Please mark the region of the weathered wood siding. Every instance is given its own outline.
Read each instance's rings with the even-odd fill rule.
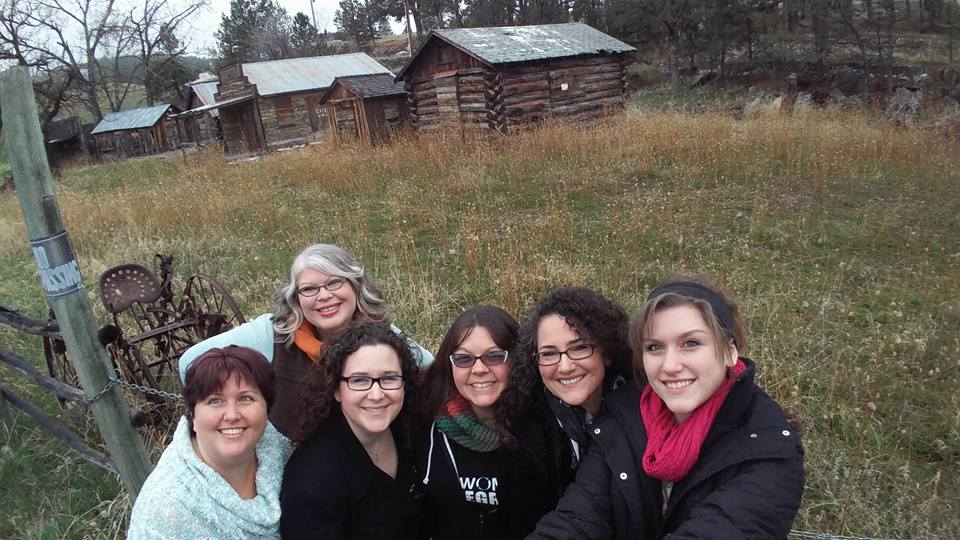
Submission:
[[[419,54],[404,76],[408,110],[413,124],[417,130],[430,131],[442,129],[484,128],[489,127],[488,109],[486,103],[487,84],[484,77],[491,70],[478,60],[441,40],[437,39],[427,45]]]
[[[240,64],[234,64],[220,69],[218,74],[220,82],[219,91],[215,96],[216,101],[225,101],[229,99],[244,97],[250,97],[250,101],[245,101],[220,108],[220,120],[224,146],[224,153],[229,156],[250,152],[259,152],[265,149],[264,130],[260,118],[258,102],[255,98],[256,94],[256,87],[242,74]]]
[[[183,119],[181,123],[184,131],[182,135],[184,142],[191,141],[199,145],[213,141],[218,140],[220,136],[218,121],[209,110],[208,110]],[[195,92],[191,92],[189,100],[187,104],[187,110],[191,110],[205,105],[197,96]]]
[[[475,129],[493,129],[504,132],[515,126],[537,121],[547,116],[561,117],[576,120],[594,118],[607,108],[623,106],[625,102],[627,58],[623,55],[602,55],[527,63],[497,68],[484,65],[474,58],[436,39],[423,50],[403,76],[412,122],[417,130],[426,131],[455,128],[464,131]]]
[[[101,155],[112,155],[118,157],[131,157],[141,155],[154,154],[176,149],[179,141],[174,121],[165,118],[152,127],[140,129],[94,134],[96,145]]]
[[[287,145],[306,142],[317,138],[325,127],[325,122],[320,118],[318,103],[323,92],[312,91],[311,92],[258,98],[260,114],[266,141],[268,147],[279,147]]]
[[[327,113],[329,130],[343,140],[363,140],[369,143],[375,144],[387,141],[407,121],[406,100],[405,95],[363,100],[343,85],[337,84],[328,97],[324,104]]]

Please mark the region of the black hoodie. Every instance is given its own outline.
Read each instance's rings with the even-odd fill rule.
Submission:
[[[513,422],[517,443],[509,448],[502,447],[486,453],[464,448],[433,425],[416,442],[416,460],[419,479],[425,492],[423,529],[427,537],[436,540],[453,540],[520,539],[533,531],[539,519],[554,508],[563,488],[566,471],[559,471],[557,467],[567,467],[566,463],[558,466],[553,449],[563,443],[554,420],[541,402],[531,407],[525,416]]]

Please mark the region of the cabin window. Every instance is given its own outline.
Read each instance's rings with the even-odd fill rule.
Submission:
[[[293,106],[292,99],[288,96],[274,97],[274,104],[277,123],[277,127],[289,127],[295,125],[295,112]]]
[[[439,46],[439,63],[454,63],[455,59],[454,49],[449,46]]]

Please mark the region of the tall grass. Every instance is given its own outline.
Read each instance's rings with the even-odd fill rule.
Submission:
[[[750,323],[751,355],[758,363],[761,383],[779,402],[801,411],[807,426],[807,490],[796,528],[869,536],[940,538],[959,536],[960,404],[956,359],[960,351],[959,147],[926,129],[902,129],[864,115],[828,112],[797,117],[771,116],[742,121],[726,115],[631,111],[590,126],[550,124],[517,136],[466,141],[460,138],[404,139],[381,148],[331,144],[270,156],[258,162],[227,166],[215,152],[172,161],[140,160],[68,170],[58,181],[58,196],[88,283],[108,266],[127,261],[147,261],[157,251],[174,253],[180,277],[203,271],[225,282],[249,316],[264,312],[293,255],[308,242],[336,242],[361,257],[398,309],[398,324],[428,347],[435,347],[451,319],[465,307],[478,302],[499,304],[518,316],[547,289],[560,284],[581,284],[604,291],[633,311],[658,279],[675,272],[711,275],[736,294]],[[0,535],[26,529],[28,537],[113,535],[122,530],[126,502],[114,481],[82,465],[51,473],[37,466],[38,487],[0,494],[0,508],[13,512],[0,519]],[[0,302],[39,314],[44,310],[14,195],[0,195]],[[62,460],[63,450],[20,420],[3,447],[25,461]],[[41,361],[37,345],[0,331],[0,342],[14,341],[22,353]],[[4,461],[0,473],[4,485],[35,485],[20,477]]]

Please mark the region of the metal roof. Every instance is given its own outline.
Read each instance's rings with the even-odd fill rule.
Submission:
[[[389,69],[379,63],[365,53],[346,54],[290,59],[242,64],[242,71],[250,82],[257,85],[257,91],[260,96],[268,96],[301,91],[325,89],[331,86],[336,77],[380,73],[392,74]]]
[[[172,106],[169,103],[155,106],[124,111],[107,113],[91,132],[91,134],[95,134],[121,130],[140,129],[151,127],[157,123]]]
[[[191,89],[195,93],[202,104],[202,107],[207,107],[216,103],[214,96],[218,90],[217,88],[219,83],[218,79],[214,79],[210,80],[196,81],[190,83]],[[210,113],[214,116],[219,116],[219,111],[214,108]]]
[[[213,103],[182,112],[177,117],[186,117],[193,116],[194,114],[207,111],[216,112],[219,108],[246,101],[249,101],[253,99],[253,95],[246,95],[244,96],[236,97]]]
[[[492,66],[597,54],[634,52],[635,48],[583,23],[565,23],[561,24],[477,28],[435,29],[400,72],[399,77],[413,64],[420,52],[432,37],[437,37]]]
[[[383,97],[402,95],[406,94],[403,83],[395,82],[393,74],[387,73],[380,73],[380,74],[339,77],[335,80],[333,85],[321,99],[321,103],[327,100],[330,94],[337,83],[341,84],[362,99],[369,99]]]
[[[211,81],[207,81],[199,83],[192,83],[191,86],[196,93],[198,97],[205,106],[215,102],[214,96],[217,92],[217,88],[219,83],[218,79]]]

